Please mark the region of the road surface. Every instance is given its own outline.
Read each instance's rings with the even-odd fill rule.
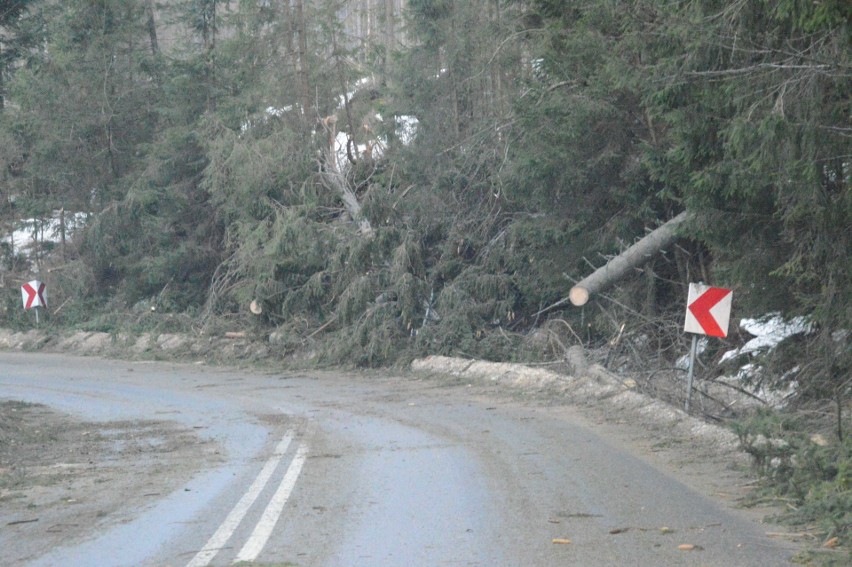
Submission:
[[[126,362],[45,354],[0,353],[0,399],[42,404],[81,423],[77,446],[62,459],[19,472],[57,471],[53,481],[14,490],[0,484],[0,545],[5,565],[60,566],[155,566],[198,567],[239,563],[282,566],[388,567],[441,566],[760,566],[788,564],[795,550],[790,543],[766,535],[778,529],[759,523],[759,514],[733,508],[730,496],[739,481],[720,464],[695,462],[686,446],[676,447],[683,459],[662,458],[653,447],[666,447],[665,440],[648,441],[640,430],[601,409],[578,408],[446,379],[372,374],[256,372],[188,364]]]

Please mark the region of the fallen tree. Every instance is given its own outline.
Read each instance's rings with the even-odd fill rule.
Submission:
[[[568,298],[573,305],[578,306],[584,305],[592,294],[599,293],[606,290],[628,274],[632,270],[642,265],[650,258],[672,244],[677,237],[677,227],[685,221],[689,215],[684,211],[645,236],[571,288]]]
[[[339,154],[341,150],[337,138],[337,118],[334,114],[322,120],[322,125],[327,135],[327,143],[322,152],[322,159],[319,165],[319,170],[323,184],[328,188],[335,191],[339,196],[349,217],[358,224],[361,235],[368,236],[372,234],[372,227],[370,221],[362,214],[362,207],[355,190],[347,178],[346,171],[348,166]],[[350,160],[352,160],[350,146],[352,140],[350,138],[345,149]]]

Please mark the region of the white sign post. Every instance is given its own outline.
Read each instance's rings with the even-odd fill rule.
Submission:
[[[36,317],[36,324],[39,325],[39,307],[47,307],[46,294],[46,287],[44,283],[37,280],[33,280],[25,284],[21,287],[24,310],[35,309]]]
[[[698,334],[723,338],[727,336],[732,300],[732,290],[708,286],[702,283],[694,284],[690,283],[685,320],[684,331],[692,334],[688,373],[688,380],[685,410],[689,412],[693,384],[694,366],[697,348]]]

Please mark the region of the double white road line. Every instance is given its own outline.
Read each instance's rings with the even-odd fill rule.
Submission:
[[[231,538],[260,494],[266,486],[285,455],[293,439],[294,431],[288,431],[277,445],[274,452],[262,469],[248,490],[237,503],[213,535],[189,563],[186,567],[206,567]],[[266,544],[292,492],[307,457],[308,447],[306,443],[302,442],[276,490],[251,534],[235,558],[234,563],[250,562],[256,559]]]

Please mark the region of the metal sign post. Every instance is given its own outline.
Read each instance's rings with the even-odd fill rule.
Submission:
[[[691,348],[690,350],[688,370],[688,381],[685,406],[685,411],[689,414],[691,396],[693,387],[694,367],[697,349],[698,338],[698,334],[692,334]]]
[[[701,283],[689,285],[689,290],[684,327],[684,331],[692,334],[692,339],[689,359],[687,391],[686,396],[685,411],[689,413],[694,376],[694,368],[699,334],[723,338],[727,336],[732,298],[732,290],[708,286]]]

